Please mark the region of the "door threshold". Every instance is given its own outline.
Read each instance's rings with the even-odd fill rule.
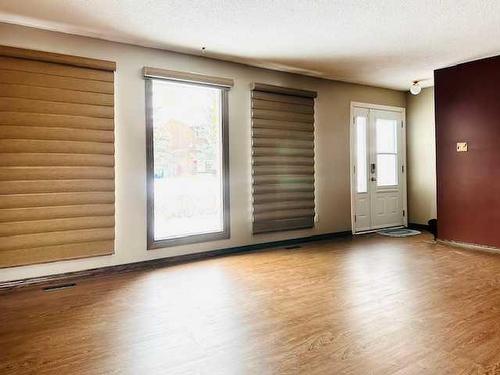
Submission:
[[[393,229],[406,228],[406,226],[402,225],[397,225],[399,226],[394,226],[384,227],[373,229],[363,231],[355,232],[354,231],[353,235],[358,235],[374,233],[378,232],[379,230],[388,229]]]

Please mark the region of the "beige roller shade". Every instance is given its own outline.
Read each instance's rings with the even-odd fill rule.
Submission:
[[[6,267],[109,254],[114,253],[114,188],[114,62],[0,46],[0,267]]]
[[[315,92],[255,83],[252,88],[252,182],[253,204],[253,234],[313,227],[315,212],[314,181],[314,104]]]

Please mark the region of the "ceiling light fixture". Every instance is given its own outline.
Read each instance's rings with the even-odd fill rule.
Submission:
[[[417,95],[421,92],[422,88],[418,81],[413,81],[413,83],[409,90],[412,95]]]

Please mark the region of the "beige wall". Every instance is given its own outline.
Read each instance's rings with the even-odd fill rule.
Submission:
[[[436,164],[435,141],[434,98],[434,88],[430,87],[422,90],[420,94],[415,96],[407,93],[407,153],[408,175],[408,199],[409,223],[426,224],[430,218],[436,218]]]
[[[405,107],[405,93],[396,91],[318,79],[250,67],[238,64],[87,38],[15,26],[0,23],[0,44],[117,61],[116,87],[116,251],[114,255],[0,270],[0,281],[10,280],[140,261],[177,255],[263,242],[350,230],[349,141],[349,131],[350,101],[355,101]],[[233,78],[236,84],[229,94],[231,227],[231,238],[226,240],[147,251],[146,246],[146,212],[145,115],[144,82],[140,73],[143,66],[149,66]],[[318,220],[315,229],[251,236],[250,146],[250,83],[254,81],[271,84],[314,90],[318,92],[316,107],[316,196]]]

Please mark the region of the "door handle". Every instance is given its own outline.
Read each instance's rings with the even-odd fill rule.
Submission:
[[[373,163],[371,165],[371,172],[373,175],[376,171],[376,165],[377,164]]]
[[[374,182],[376,181],[376,178],[375,177],[371,177],[371,181]]]

